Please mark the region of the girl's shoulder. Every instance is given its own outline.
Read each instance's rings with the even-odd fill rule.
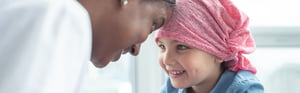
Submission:
[[[247,93],[245,92],[250,93],[264,93],[264,89],[263,86],[258,78],[252,73],[248,71],[241,70],[237,72],[236,71],[234,77],[230,86],[228,87],[227,92],[230,93]]]

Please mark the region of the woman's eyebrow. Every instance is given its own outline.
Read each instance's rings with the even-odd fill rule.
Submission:
[[[161,17],[162,22],[158,28],[161,28],[165,23],[165,18]]]

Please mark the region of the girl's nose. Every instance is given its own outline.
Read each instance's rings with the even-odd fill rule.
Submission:
[[[176,61],[175,54],[169,51],[167,51],[161,55],[163,55],[163,63],[167,65],[171,65],[176,63]]]

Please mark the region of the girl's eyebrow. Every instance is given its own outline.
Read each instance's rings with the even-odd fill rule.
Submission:
[[[173,43],[183,43],[181,42],[176,40],[172,40]]]
[[[171,40],[172,43],[182,43],[176,40]],[[159,43],[164,43],[162,41],[158,40]]]
[[[158,40],[159,43],[164,43],[162,41]]]

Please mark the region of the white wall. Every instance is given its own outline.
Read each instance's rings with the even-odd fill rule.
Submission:
[[[235,5],[241,10],[245,12],[250,18],[250,25],[253,26],[300,26],[300,14],[299,10],[300,8],[299,3],[300,5],[300,0],[232,0]]]
[[[135,93],[159,93],[165,78],[164,77],[164,73],[161,68],[158,62],[158,57],[157,59],[159,49],[156,45],[154,41],[154,33],[152,33],[143,45],[142,45],[140,53],[138,57],[136,57],[136,62],[135,69],[136,67],[135,74],[136,74],[135,81]]]

